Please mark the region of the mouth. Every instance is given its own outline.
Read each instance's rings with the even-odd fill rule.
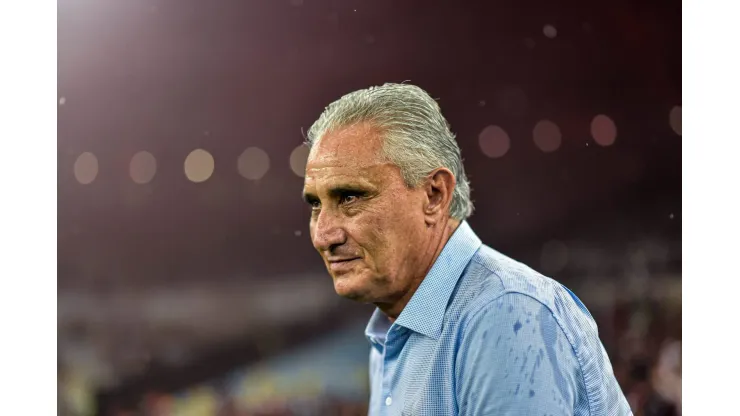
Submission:
[[[327,259],[330,271],[336,274],[344,273],[352,269],[359,260],[362,260],[358,257],[352,257],[354,258]]]

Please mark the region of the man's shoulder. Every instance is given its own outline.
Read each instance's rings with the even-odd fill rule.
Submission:
[[[495,325],[496,321],[508,322],[508,313],[514,313],[517,307],[526,314],[547,316],[547,322],[557,326],[570,338],[574,329],[586,325],[596,331],[595,323],[587,309],[575,295],[558,282],[511,258],[487,246],[483,245],[471,260],[460,282],[455,301],[461,321],[461,328],[466,326],[464,322],[486,314],[486,319]]]
[[[563,401],[582,411],[574,414],[613,414],[618,408],[619,414],[629,414],[629,407],[614,376],[607,357],[600,342],[595,322],[586,308],[574,293],[558,282],[486,246],[482,246],[471,260],[459,283],[454,301],[456,312],[450,316],[456,341],[458,345],[456,367],[461,386],[477,377],[502,377],[501,384],[530,386],[530,398],[550,390],[560,392]],[[505,401],[518,392],[515,386],[512,393],[499,399]],[[552,363],[537,370],[539,362]],[[516,377],[524,377],[521,383],[517,382]],[[476,386],[481,383],[471,382],[468,386]]]
[[[549,308],[554,307],[554,301],[557,296],[557,290],[560,284],[536,271],[530,267],[507,256],[483,244],[472,258],[464,274],[458,291],[467,293],[474,298],[465,308],[471,313],[498,301],[502,298],[525,296]]]

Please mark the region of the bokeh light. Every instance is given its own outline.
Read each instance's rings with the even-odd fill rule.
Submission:
[[[559,127],[554,122],[544,119],[546,120],[540,120],[535,126],[533,130],[533,138],[536,145],[541,151],[548,153],[553,152],[560,147],[562,140],[562,136]]]
[[[490,158],[499,158],[505,155],[508,151],[510,147],[510,138],[503,128],[493,125],[489,125],[483,129],[479,135],[479,145],[483,153]]]
[[[197,183],[203,182],[209,179],[214,172],[215,164],[213,156],[207,151],[202,149],[195,149],[187,157],[184,164],[184,169],[186,177],[191,181]]]
[[[157,169],[156,158],[150,153],[146,151],[140,151],[133,156],[130,162],[129,171],[130,176],[133,181],[138,184],[145,184],[151,182],[155,175]]]
[[[610,146],[615,142],[617,135],[617,129],[613,120],[605,115],[602,114],[595,116],[591,123],[591,133],[596,143],[602,146]]]
[[[569,251],[567,245],[560,241],[553,240],[544,244],[542,248],[540,261],[543,272],[548,273],[557,273],[563,270],[568,263],[569,257]]]
[[[86,185],[91,183],[97,178],[99,167],[97,158],[92,152],[85,152],[79,155],[74,164],[74,174],[77,181],[81,184]]]
[[[263,150],[257,147],[249,147],[239,157],[237,163],[237,167],[240,174],[245,178],[251,180],[257,180],[262,178],[266,174],[269,169],[270,165],[269,155]]]
[[[290,159],[290,165],[291,169],[296,175],[300,177],[304,177],[305,173],[306,164],[309,152],[309,148],[305,144],[297,147],[291,152]]]
[[[680,136],[682,135],[682,106],[674,106],[670,112],[669,119],[670,125],[674,132]]]
[[[543,34],[547,37],[551,39],[555,38],[557,35],[557,29],[552,25],[548,24],[543,27]]]

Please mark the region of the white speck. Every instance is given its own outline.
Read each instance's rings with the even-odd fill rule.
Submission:
[[[355,9],[352,11],[357,12],[357,10]]]
[[[392,400],[391,396],[388,396],[385,401],[386,406],[390,406],[392,404]]]
[[[586,147],[590,146],[589,145],[588,141],[586,144]]]
[[[669,219],[672,219],[670,220],[674,219],[674,215],[672,212],[669,216]]]
[[[65,97],[61,97],[59,100],[59,105],[64,105],[66,103],[66,99]]]
[[[479,104],[480,107],[484,107],[486,105],[486,101],[484,100],[480,100],[478,104]]]
[[[300,230],[296,230],[294,233],[294,235],[298,237],[302,235],[302,231]]]

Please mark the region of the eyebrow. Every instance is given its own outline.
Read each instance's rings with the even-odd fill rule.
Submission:
[[[353,194],[366,195],[371,192],[370,188],[366,186],[357,184],[344,184],[340,185],[337,185],[329,188],[328,193],[332,198],[336,198],[340,196],[352,193]],[[302,195],[304,201],[310,204],[311,203],[319,199],[314,193],[308,192],[304,192]]]
[[[316,195],[312,193],[307,192],[303,192],[302,194],[302,198],[306,203],[310,204],[316,200],[318,199]]]

